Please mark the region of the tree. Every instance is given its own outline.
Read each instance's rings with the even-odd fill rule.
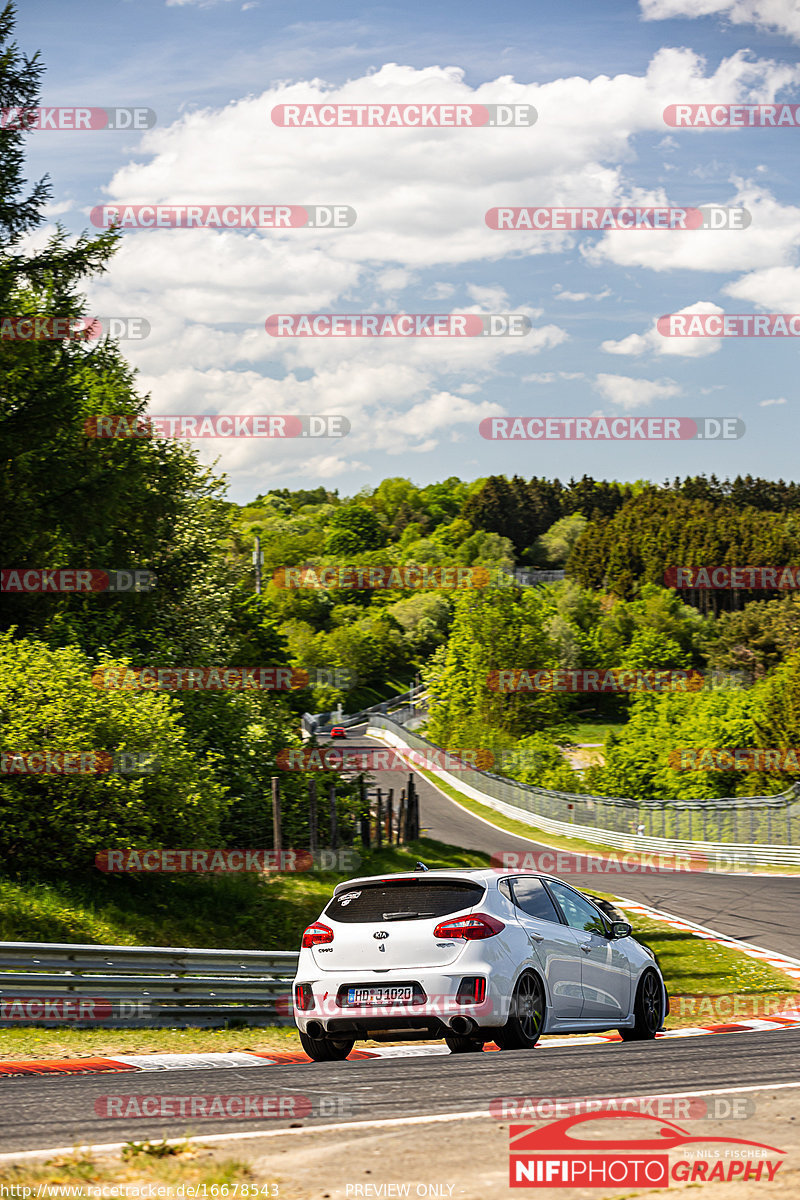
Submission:
[[[334,512],[328,528],[324,549],[325,554],[334,555],[354,555],[383,547],[386,542],[384,530],[374,511],[363,505],[349,505]]]
[[[0,853],[10,869],[40,872],[93,867],[96,852],[121,847],[215,845],[227,805],[226,790],[216,776],[214,754],[198,752],[181,721],[181,705],[171,696],[150,691],[107,689],[93,685],[91,661],[76,647],[53,649],[34,639],[14,638],[10,632],[0,636],[0,753],[4,756],[54,754],[138,752],[152,757],[156,771],[137,777],[110,771],[68,774],[0,772]],[[125,671],[125,661],[105,659],[100,667]]]

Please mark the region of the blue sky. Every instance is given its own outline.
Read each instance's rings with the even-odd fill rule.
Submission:
[[[791,340],[746,339],[669,344],[650,331],[659,314],[698,306],[707,312],[800,312],[796,144],[800,129],[669,130],[659,116],[669,102],[800,102],[800,17],[792,0],[579,0],[564,6],[526,3],[394,6],[278,4],[264,0],[170,3],[159,0],[83,0],[77,7],[27,0],[18,18],[17,40],[28,53],[38,48],[47,67],[42,98],[47,105],[147,105],[159,114],[156,128],[144,135],[109,132],[36,132],[28,138],[29,175],[49,172],[53,185],[53,217],[75,234],[88,227],[91,207],[104,202],[344,203],[359,213],[351,231],[251,231],[167,230],[127,232],[107,275],[88,289],[95,314],[146,316],[153,330],[145,342],[122,344],[156,413],[345,413],[353,432],[339,442],[198,442],[204,461],[218,460],[240,502],[273,486],[329,486],[347,495],[394,474],[422,483],[454,474],[467,478],[494,472],[657,480],[695,472],[796,477],[797,344]],[[268,338],[262,322],[277,312],[513,312],[527,313],[534,327],[528,337],[469,343]],[[482,215],[492,205],[597,205],[633,203],[745,205],[754,219],[746,231],[546,234],[502,233],[486,229]],[[510,130],[285,130],[269,121],[273,104],[319,101],[527,102],[539,110],[536,127]],[[477,432],[486,415],[591,416],[736,416],[746,421],[746,437],[729,443],[488,443]]]

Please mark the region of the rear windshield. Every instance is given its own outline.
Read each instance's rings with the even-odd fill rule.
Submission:
[[[409,920],[441,917],[475,906],[483,897],[485,889],[482,885],[468,881],[420,879],[358,885],[344,890],[332,899],[325,911],[326,915],[340,922],[382,922],[390,920]]]

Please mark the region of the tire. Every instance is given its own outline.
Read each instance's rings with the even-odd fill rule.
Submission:
[[[467,1036],[448,1035],[444,1039],[451,1053],[460,1053],[483,1052],[483,1042]]]
[[[618,1030],[623,1041],[648,1040],[654,1039],[663,1022],[663,1003],[661,982],[655,972],[648,970],[642,977],[638,985],[634,1008],[635,1025],[631,1028],[622,1028]]]
[[[340,1038],[334,1038],[326,1036],[319,1038],[312,1038],[302,1031],[298,1031],[302,1047],[306,1054],[314,1061],[321,1062],[337,1061],[346,1059],[353,1047],[355,1038],[344,1037]]]
[[[544,1027],[546,1011],[544,987],[540,978],[532,972],[526,972],[518,980],[513,993],[508,1020],[502,1028],[495,1031],[494,1040],[501,1050],[532,1049],[537,1043]]]

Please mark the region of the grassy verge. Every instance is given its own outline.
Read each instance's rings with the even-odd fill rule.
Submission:
[[[601,744],[605,741],[605,737],[612,731],[618,731],[624,727],[625,722],[602,723],[580,722],[575,725],[576,734],[575,743],[597,743]]]
[[[129,945],[144,945],[239,949],[296,949],[304,927],[318,916],[334,885],[347,875],[316,871],[295,874],[207,876],[104,876],[99,872],[88,876],[23,882],[0,878],[0,940]],[[471,867],[489,865],[487,856],[423,839],[408,845],[363,853],[361,864],[349,875],[409,870],[420,857],[431,866]]]
[[[94,1197],[101,1194],[93,1189],[119,1187],[118,1195],[126,1196],[125,1185],[130,1196],[138,1194],[134,1189],[152,1186],[156,1195],[159,1187],[170,1189],[160,1195],[186,1195],[188,1191],[179,1192],[177,1187],[206,1184],[209,1197],[212,1185],[229,1185],[230,1191],[218,1190],[215,1195],[233,1195],[233,1185],[238,1184],[238,1195],[261,1198],[282,1195],[279,1178],[240,1160],[229,1158],[216,1158],[213,1151],[186,1142],[171,1146],[161,1142],[128,1143],[119,1158],[101,1158],[77,1152],[41,1163],[0,1167],[0,1187],[3,1195],[21,1196],[23,1188],[46,1184],[75,1188],[73,1197]],[[107,1189],[106,1196],[115,1194]]]
[[[800,1005],[799,985],[763,962],[650,919],[630,914],[634,935],[655,952],[671,996],[702,997],[691,1001],[674,1001],[666,1025],[670,1030],[701,1024],[723,1023],[731,1019],[763,1015]],[[0,1059],[33,1059],[107,1056],[123,1053],[179,1053],[244,1050],[263,1053],[300,1050],[295,1027],[163,1030],[54,1029],[26,1027],[0,1030]],[[312,916],[317,917],[321,904],[316,907]],[[361,1049],[376,1043],[359,1043]]]

